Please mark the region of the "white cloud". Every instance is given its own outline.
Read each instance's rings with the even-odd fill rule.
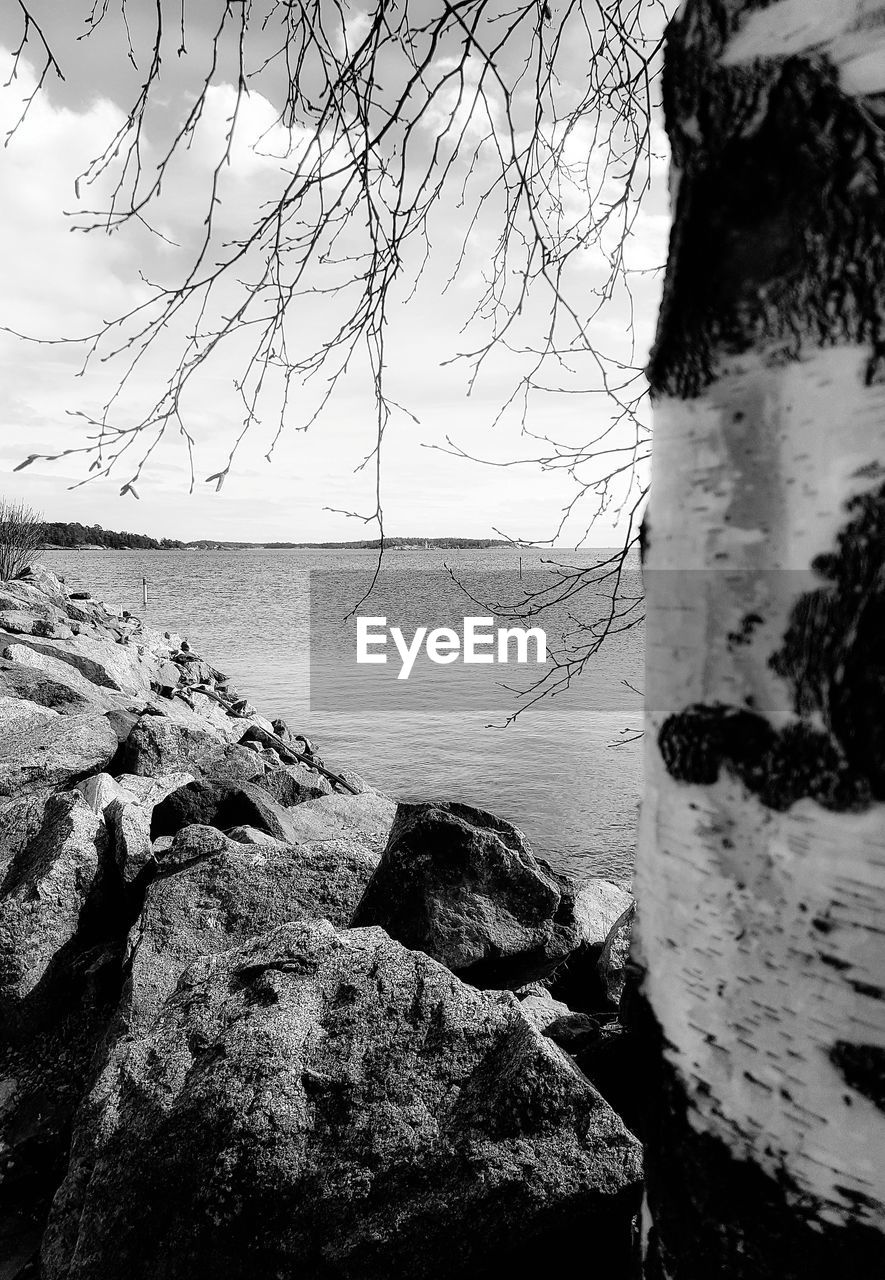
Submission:
[[[54,452],[83,442],[84,430],[66,411],[83,405],[94,414],[115,388],[114,374],[105,366],[95,364],[86,379],[75,379],[79,354],[67,347],[26,346],[2,335],[0,353],[4,391],[0,489],[38,501],[48,515],[175,536],[312,537],[359,537],[355,524],[322,511],[325,505],[365,510],[372,502],[370,474],[352,472],[373,442],[372,406],[359,360],[350,384],[313,431],[283,436],[271,467],[262,460],[274,425],[269,420],[244,443],[239,467],[220,496],[203,486],[202,477],[223,463],[243,415],[231,387],[238,344],[191,392],[191,422],[199,438],[197,495],[187,497],[186,453],[177,438],[160,448],[137,503],[117,498],[121,477],[69,492],[82,474],[71,461],[10,475],[14,463],[29,452]],[[137,224],[114,236],[73,234],[62,210],[76,210],[73,181],[124,120],[120,108],[100,98],[75,111],[39,95],[20,134],[0,156],[0,267],[4,280],[3,323],[44,336],[89,331],[148,295],[139,275],[170,278],[180,256],[199,239],[205,210],[206,180],[221,153],[236,92],[223,84],[211,90],[203,122],[188,152],[170,173],[156,227],[184,247],[175,251]],[[488,430],[500,403],[512,389],[515,361],[502,361],[465,399],[465,368],[443,369],[440,362],[468,343],[457,334],[470,301],[462,288],[440,296],[468,214],[442,205],[434,234],[435,261],[414,301],[394,315],[389,344],[391,391],[421,418],[421,428],[397,417],[389,429],[384,496],[389,530],[426,534],[457,532],[487,533],[494,525],[525,536],[547,537],[570,490],[564,478],[541,479],[527,467],[499,472],[426,451],[421,445],[452,434],[479,456],[524,456],[531,451],[514,432]],[[255,92],[243,101],[230,169],[224,174],[219,230],[227,235],[241,228],[285,179],[280,160],[291,145],[270,101]],[[566,434],[586,431],[609,415],[598,399],[565,398],[554,408],[537,409],[537,422]],[[171,330],[119,401],[123,420],[157,392],[158,371],[175,338]],[[666,230],[661,197],[637,223],[636,262],[656,254]],[[293,318],[293,328],[311,337],[329,317],[328,304],[308,299]],[[0,94],[0,128],[17,115],[16,99],[34,83],[25,70],[15,90]],[[488,241],[478,233],[469,245],[468,272],[480,272]],[[108,190],[84,191],[84,204],[100,204]],[[600,530],[602,543],[613,541],[611,527]],[[306,404],[300,392],[293,398],[296,413]]]

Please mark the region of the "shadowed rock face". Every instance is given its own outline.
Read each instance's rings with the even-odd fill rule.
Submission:
[[[212,777],[193,781],[168,796],[154,809],[151,826],[152,836],[171,835],[192,824],[210,825],[224,830],[239,826],[252,826],[278,839],[286,840],[290,834],[285,808],[331,793],[330,785],[318,774],[299,777],[295,771],[280,769],[263,775],[260,786],[243,783],[235,784]]]
[[[236,949],[198,961],[186,972],[145,1037],[118,1045],[81,1113],[70,1168],[55,1203],[43,1250],[45,1280],[206,1280],[298,1275],[299,1280],[432,1280],[489,1275],[518,1239],[523,1258],[578,1228],[595,1260],[604,1265],[616,1247],[639,1183],[639,1145],[566,1056],[527,1025],[510,998],[473,991],[424,955],[407,951],[376,928],[338,932],[326,921],[285,925]]]
[[[37,831],[13,860],[0,886],[0,1022],[16,1015],[19,1006],[40,982],[54,958],[77,933],[85,906],[98,880],[106,837],[105,825],[77,792],[51,797],[46,804],[43,821]]]
[[[549,980],[550,989],[556,998],[563,1001],[573,1010],[594,1014],[607,1010],[610,1004],[619,1002],[607,988],[599,963],[611,931],[624,912],[632,908],[633,900],[627,889],[603,879],[592,879],[579,885],[575,898],[575,914],[580,925],[581,943]]]
[[[353,917],[353,926],[378,925],[409,948],[426,952],[471,984],[481,987],[518,987],[550,973],[582,942],[572,884],[535,858],[522,832],[505,821],[467,805],[446,803],[400,803],[382,859]]]

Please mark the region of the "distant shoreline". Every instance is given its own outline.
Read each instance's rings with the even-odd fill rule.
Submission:
[[[207,540],[188,542],[168,540],[153,540],[145,546],[147,539],[139,536],[139,542],[103,543],[44,543],[39,550],[53,552],[64,551],[171,550],[197,551],[202,550],[355,550],[380,551],[380,541],[302,542],[234,542]],[[457,537],[426,539],[385,539],[384,550],[487,549],[506,547],[521,549],[519,545],[503,540],[458,538]],[[116,535],[124,539],[128,535]]]
[[[381,550],[382,542],[380,538],[337,541],[230,540],[207,538],[187,540],[162,538],[126,531],[107,530],[98,524],[88,526],[78,522],[40,521],[35,531],[41,539],[40,551],[95,550],[277,550]],[[482,549],[516,545],[505,539],[476,538],[449,535],[435,538],[409,537],[384,537],[383,550]]]

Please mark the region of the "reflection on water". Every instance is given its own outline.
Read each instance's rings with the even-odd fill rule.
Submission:
[[[468,673],[459,662],[455,685],[449,667],[445,681],[418,690],[418,699],[367,701],[355,695],[344,616],[359,600],[350,590],[370,574],[371,555],[359,552],[246,550],[242,551],[52,552],[43,557],[72,587],[90,590],[112,607],[127,607],[153,625],[186,633],[194,647],[233,677],[240,691],[268,715],[283,715],[292,727],[308,732],[329,764],[354,767],[372,783],[402,798],[449,796],[494,810],[522,827],[536,851],[558,867],[586,874],[628,875],[632,861],[640,777],[640,743],[628,740],[641,722],[641,699],[625,683],[642,689],[642,628],[611,637],[573,685],[501,728],[520,702],[504,685],[520,683],[514,669],[494,668],[494,678],[482,680],[482,697],[470,695]],[[411,599],[415,582],[436,583],[447,564],[461,581],[480,588],[495,580],[501,589],[496,599],[510,599],[502,585],[513,581],[520,556],[507,548],[482,551],[416,551],[391,553],[389,574],[398,575],[414,617],[439,596],[435,584],[423,601]],[[324,570],[319,579],[338,584],[329,594],[328,617],[341,616],[341,627],[327,626],[313,656],[315,681],[320,670],[326,695],[310,703],[310,570]],[[561,609],[548,634],[573,630],[588,608],[600,612],[586,601]],[[551,553],[522,552],[522,571],[529,583]],[[556,558],[574,565],[593,564],[600,552],[562,552]],[[638,567],[626,575],[626,591],[639,594]],[[149,581],[150,605],[141,608],[141,575]],[[467,600],[462,613],[483,613]],[[360,612],[375,613],[369,601]]]

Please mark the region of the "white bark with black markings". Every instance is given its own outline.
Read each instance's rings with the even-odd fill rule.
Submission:
[[[636,883],[642,1018],[654,1062],[648,1146],[647,1275],[682,1280],[815,1276],[885,1264],[885,759],[885,439],[883,228],[885,169],[880,92],[885,86],[885,10],[881,4],[782,1],[761,9],[741,0],[684,3],[669,35],[667,109],[676,170],[674,234],[652,376],[656,407],[652,493],[645,571],[647,601],[646,782]]]

